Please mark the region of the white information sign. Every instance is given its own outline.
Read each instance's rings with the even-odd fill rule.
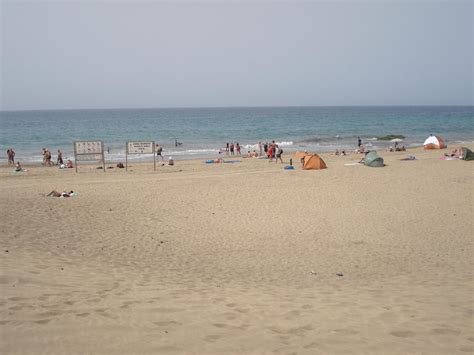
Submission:
[[[152,141],[141,141],[139,142],[127,142],[127,153],[130,154],[154,154],[154,142]]]
[[[154,169],[156,172],[156,165],[155,146],[155,142],[153,141],[130,141],[126,142],[126,162],[125,167],[127,172],[128,170],[128,155],[133,154],[153,154],[154,160]]]
[[[76,155],[91,154],[98,154],[102,155],[103,151],[103,145],[102,141],[76,141],[78,142],[74,142]]]
[[[104,173],[105,171],[104,146],[102,141],[74,141],[74,147],[75,163],[76,171],[77,173],[78,161],[102,161],[103,169]]]

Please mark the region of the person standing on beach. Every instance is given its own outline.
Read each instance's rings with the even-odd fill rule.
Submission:
[[[46,164],[46,148],[43,148],[42,151],[43,160],[42,165],[45,166]]]
[[[52,166],[53,164],[51,160],[52,156],[50,151],[48,150],[50,149],[46,149],[45,152],[45,164],[48,166]]]
[[[229,155],[229,144],[227,141],[226,146],[226,155]]]
[[[61,149],[58,149],[57,154],[57,165],[61,165],[63,164],[63,160],[62,153],[60,150]]]
[[[273,159],[273,149],[274,149],[273,145],[270,145],[268,149],[268,153],[267,153],[268,155],[269,161],[270,163]]]
[[[263,155],[262,148],[262,144],[261,140],[258,144],[259,150],[259,156],[262,156]]]
[[[162,147],[159,145],[157,145],[156,150],[156,154],[158,158],[158,156],[161,157],[161,158],[163,162],[164,158],[162,155]]]
[[[358,140],[358,146],[359,148],[362,144],[362,141],[359,135]]]
[[[279,148],[278,149],[276,154],[276,158],[275,162],[277,163],[279,159],[283,165],[282,155],[283,153],[283,149],[281,147]]]
[[[234,155],[234,144],[232,143],[230,143],[230,148],[229,146],[230,154],[230,155]]]
[[[241,147],[239,143],[236,143],[236,151],[237,155],[241,155]]]
[[[8,162],[9,165],[14,165],[15,163],[14,156],[15,158],[15,153],[13,149],[11,148],[7,150]]]

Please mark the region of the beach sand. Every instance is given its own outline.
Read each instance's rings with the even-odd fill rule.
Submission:
[[[416,150],[405,153],[380,153],[388,166],[381,168],[343,165],[360,159],[359,154],[342,157],[322,154],[329,168],[319,171],[284,170],[280,164],[249,158],[235,164],[204,164],[202,160],[178,161],[174,167],[160,167],[154,173],[152,163],[133,163],[127,174],[124,169],[96,170],[94,166],[81,166],[79,171],[28,166],[28,172],[15,175],[9,167],[0,168],[1,240],[0,340],[3,354],[133,353],[142,354],[299,354],[366,353],[403,354],[411,353],[444,354],[470,353],[474,351],[473,218],[473,162],[438,160],[444,151]],[[77,190],[78,196],[64,199],[43,197],[52,190]],[[417,155],[418,161],[400,161],[407,153]]]

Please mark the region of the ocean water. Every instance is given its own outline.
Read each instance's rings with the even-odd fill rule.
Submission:
[[[301,150],[321,152],[333,151],[337,148],[351,150],[356,148],[358,135],[372,149],[384,149],[391,144],[376,138],[393,133],[406,136],[404,143],[407,147],[420,146],[430,134],[443,136],[449,144],[474,143],[474,106],[439,106],[359,107],[285,107],[141,109],[59,110],[23,111],[0,111],[0,162],[6,161],[6,149],[13,148],[16,153],[16,159],[25,162],[38,162],[42,160],[41,151],[43,147],[50,149],[54,159],[57,149],[62,149],[65,158],[73,156],[73,140],[102,140],[110,152],[105,154],[107,160],[116,162],[124,159],[126,140],[152,140],[163,146],[163,156],[178,159],[200,157],[215,157],[226,142],[240,142],[243,152],[254,149],[256,143],[274,140],[280,143],[286,152]],[[132,159],[151,159],[151,156],[131,156]],[[175,147],[175,139],[184,144]]]

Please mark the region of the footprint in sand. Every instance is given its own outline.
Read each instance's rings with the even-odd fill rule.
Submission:
[[[41,324],[46,324],[50,322],[52,320],[50,319],[44,319],[40,320],[34,321],[34,323]]]
[[[394,336],[403,338],[415,336],[415,333],[411,331],[394,331],[389,333]]]
[[[455,335],[460,334],[460,331],[448,328],[436,328],[431,330],[434,331],[432,332],[439,334],[446,334],[451,335],[449,334]]]
[[[177,326],[182,324],[182,323],[175,321],[171,320],[169,321],[161,321],[153,322],[155,325],[160,326],[166,327],[173,326]]]
[[[220,335],[209,335],[204,338],[204,340],[207,342],[214,342],[222,338],[221,337]]]

